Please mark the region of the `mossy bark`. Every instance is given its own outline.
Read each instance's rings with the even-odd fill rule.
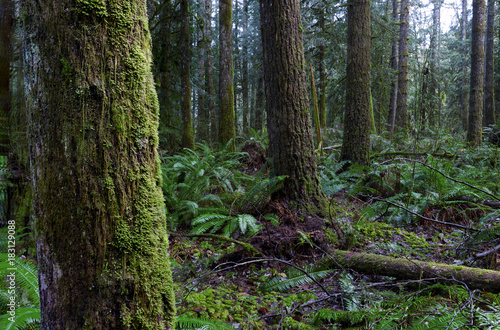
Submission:
[[[373,112],[371,106],[371,94],[370,85],[371,73],[370,68],[371,62],[370,58],[371,38],[370,11],[370,0],[354,0],[349,3],[347,12],[348,22],[347,65],[346,74],[346,108],[344,112],[344,130],[341,154],[341,158],[355,164],[369,165],[370,131],[372,129],[371,116]]]
[[[272,160],[272,175],[287,175],[284,184],[284,188],[278,191],[273,195],[274,199],[292,203],[294,208],[310,213],[318,213],[323,211],[325,206],[325,198],[320,186],[314,152],[308,100],[304,62],[304,54],[301,27],[300,0],[262,0],[260,4],[261,26],[264,59],[263,61],[265,85],[267,120],[267,125],[269,136],[269,156]]]
[[[194,150],[194,134],[191,111],[191,75],[190,77],[191,67],[190,63],[191,59],[190,53],[191,45],[189,15],[189,0],[180,0],[181,14],[181,31],[180,35],[181,59],[180,71],[181,75],[181,99],[182,127],[183,125],[182,134],[182,148],[186,148]]]
[[[207,61],[206,70],[206,89],[208,100],[208,108],[210,120],[210,139],[212,143],[218,142],[218,121],[215,104],[215,97],[213,73],[213,68],[212,49],[211,45],[212,43],[211,22],[212,0],[205,0],[205,14],[206,44]]]
[[[205,64],[206,43],[205,30],[205,22],[204,18],[207,14],[203,12],[203,19],[199,25],[198,36],[198,82],[199,86],[198,91],[198,107],[197,128],[196,133],[199,141],[209,141],[209,119],[206,104],[205,93],[206,95],[206,81],[205,77],[206,73]],[[206,8],[203,5],[203,10]]]
[[[219,82],[219,141],[224,145],[233,140],[231,149],[235,150],[235,116],[234,99],[233,70],[232,43],[232,0],[219,0],[219,45],[220,49],[219,54],[220,65]]]
[[[500,272],[496,271],[475,268],[412,260],[408,260],[403,258],[396,258],[373,254],[336,250],[329,253],[330,258],[323,261],[331,267],[339,267],[348,268],[361,273],[394,277],[398,279],[414,279],[433,278],[438,277],[442,280],[459,281],[467,284],[470,289],[477,289],[495,293],[500,292]]]
[[[27,103],[34,206],[36,225],[42,323],[42,329],[169,329],[173,327],[175,308],[169,260],[158,148],[158,103],[151,71],[151,49],[145,0],[122,1],[118,0],[58,0],[49,2],[24,1],[22,5],[25,75],[25,88]]]
[[[242,51],[242,65],[241,69],[242,83],[242,120],[243,132],[247,133],[250,126],[248,116],[249,118],[249,83],[248,60],[248,48],[249,38],[247,37],[249,8],[248,0],[243,0],[243,17],[242,36],[243,40]]]
[[[327,77],[325,65],[325,57],[326,49],[323,39],[318,47],[319,73],[319,112],[320,128],[326,128],[326,97]],[[321,31],[322,36],[326,38],[325,19],[325,13],[322,9],[319,13],[319,23]]]
[[[482,128],[484,85],[484,63],[485,55],[484,51],[485,37],[485,0],[473,0],[473,16],[472,20],[471,53],[470,86],[469,107],[469,115],[467,135],[467,140],[471,146],[480,146],[482,142]]]
[[[0,0],[0,155],[7,155],[9,151],[9,138],[8,125],[11,103],[10,78],[11,77],[10,68],[13,52],[11,37],[13,30],[14,17],[13,2],[10,0]]]
[[[410,4],[409,0],[401,0],[400,15],[400,25],[399,40],[398,53],[399,57],[398,62],[398,87],[397,100],[395,124],[395,130],[398,131],[405,130],[408,126],[408,113],[407,109],[408,89],[408,44],[409,22],[409,8]]]
[[[394,30],[394,37],[392,38],[391,55],[390,64],[390,68],[394,74],[391,80],[391,90],[389,106],[389,112],[387,124],[387,128],[390,133],[394,133],[395,122],[396,114],[397,101],[398,81],[398,76],[397,72],[398,68],[398,44],[397,40],[398,36],[398,31]],[[396,23],[398,16],[398,0],[392,0],[392,14],[393,22]]]

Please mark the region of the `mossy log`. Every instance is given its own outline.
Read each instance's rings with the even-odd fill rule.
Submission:
[[[400,279],[419,279],[432,277],[441,279],[444,281],[455,281],[459,283],[467,285],[470,289],[477,289],[494,293],[500,293],[500,272],[497,271],[438,263],[410,260],[366,253],[362,253],[338,250],[335,250],[330,253],[330,258],[325,260],[326,264],[331,267],[336,267],[349,268],[365,274],[374,274],[393,277]]]

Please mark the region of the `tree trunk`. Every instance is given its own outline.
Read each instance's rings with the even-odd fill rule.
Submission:
[[[398,76],[397,72],[398,68],[398,34],[395,28],[394,30],[394,36],[392,40],[392,46],[390,64],[390,69],[394,72],[394,76],[391,80],[391,90],[389,108],[388,125],[388,129],[391,134],[394,133],[394,129],[396,114],[397,103],[398,87]],[[398,0],[392,0],[392,16],[394,24],[397,22],[398,14]]]
[[[321,128],[326,128],[326,93],[327,79],[325,65],[325,43],[322,39],[318,47],[319,67],[319,74],[320,78],[319,83],[319,119]],[[321,35],[324,39],[326,37],[325,24],[325,15],[324,10],[321,10],[319,14],[319,23],[321,31]]]
[[[209,119],[205,102],[206,87],[205,66],[205,51],[207,47],[206,43],[205,30],[205,20],[203,19],[199,25],[199,29],[198,52],[199,56],[198,59],[199,63],[198,68],[198,81],[199,85],[198,90],[198,119],[197,134],[199,140],[209,142],[209,130],[208,119]],[[203,18],[207,14],[203,12]],[[205,10],[204,6],[202,10]]]
[[[371,28],[370,21],[370,0],[352,0],[348,6],[347,10],[348,30],[346,84],[346,108],[344,114],[344,130],[341,154],[341,159],[350,161],[353,164],[369,165],[370,131],[371,126],[370,115],[371,114],[370,69]]]
[[[408,47],[409,13],[409,7],[410,5],[409,0],[401,0],[400,17],[399,49],[398,54],[399,54],[398,67],[398,89],[396,113],[396,124],[397,130],[405,130],[408,126],[407,100],[408,94]]]
[[[219,138],[221,143],[225,145],[231,140],[233,140],[231,149],[235,150],[235,120],[234,97],[233,74],[232,41],[232,0],[219,0],[219,42],[220,52],[219,59],[220,63],[219,84],[219,106],[220,110],[219,117]]]
[[[25,89],[27,102],[30,155],[37,237],[37,255],[39,274],[42,329],[167,329],[173,327],[175,308],[169,260],[158,148],[158,103],[151,71],[151,50],[145,0],[94,2],[55,0],[50,2],[22,1],[23,20]]]
[[[480,146],[482,142],[482,127],[483,105],[484,64],[485,24],[485,0],[473,0],[472,36],[471,37],[471,61],[470,84],[469,111],[469,118],[467,136],[467,140],[471,146]]]
[[[263,75],[262,70],[258,70],[261,71],[258,77],[257,88],[256,93],[255,120],[254,129],[259,132],[263,131],[264,125],[264,121],[263,121],[265,105],[264,79]]]
[[[8,126],[11,104],[11,99],[10,80],[11,74],[10,69],[13,52],[11,36],[13,31],[13,22],[14,24],[13,13],[14,13],[12,0],[0,0],[0,128],[2,128],[0,132],[0,155],[7,155],[9,152],[9,137]]]
[[[458,281],[465,283],[471,289],[477,289],[494,293],[500,292],[500,272],[496,271],[467,267],[404,259],[378,255],[374,254],[335,250],[328,255],[333,258],[324,261],[331,267],[337,267],[348,268],[361,273],[394,277],[398,279],[418,279],[439,277],[443,280]]]
[[[180,43],[181,53],[180,69],[181,79],[181,103],[182,123],[183,127],[182,132],[182,140],[181,144],[182,148],[186,148],[194,150],[194,136],[191,109],[191,88],[190,63],[191,59],[190,52],[191,47],[190,36],[189,5],[189,0],[180,0],[181,16],[181,28],[180,37],[181,45]]]
[[[300,0],[264,0],[260,1],[261,29],[263,46],[265,90],[266,96],[267,124],[269,136],[269,155],[272,159],[272,175],[286,175],[283,188],[275,193],[272,197],[276,200],[292,204],[293,208],[300,209],[307,213],[314,213],[323,212],[325,205],[325,199],[320,186],[314,152],[305,74],[304,67],[304,54],[301,29]]]
[[[248,119],[249,115],[249,85],[248,62],[248,48],[249,38],[247,37],[249,8],[248,7],[248,0],[243,0],[243,24],[242,31],[243,35],[242,58],[242,113],[243,120],[242,122],[243,128],[243,132],[248,132],[249,123]]]
[[[494,32],[495,10],[495,0],[488,0],[486,30],[485,53],[485,66],[484,89],[484,109],[483,126],[487,126],[495,124],[496,118],[495,114],[494,83]]]
[[[213,74],[212,43],[211,23],[211,19],[212,5],[211,0],[205,0],[205,9],[206,17],[205,15],[206,38],[206,50],[207,56],[206,75],[207,83],[206,81],[207,90],[208,104],[208,108],[210,120],[210,130],[211,142],[215,144],[218,140],[218,122],[215,104],[215,94]]]
[[[432,31],[430,43],[430,55],[429,94],[428,96],[429,100],[428,123],[430,128],[434,128],[439,125],[440,111],[441,106],[439,77],[440,77],[439,55],[440,41],[440,16],[441,0],[434,0],[433,15],[432,14],[433,20]]]
[[[462,52],[462,84],[461,88],[462,92],[461,94],[462,114],[462,127],[464,131],[467,131],[468,125],[468,109],[467,96],[468,92],[467,87],[467,67],[466,63],[467,53],[467,38],[466,34],[467,28],[467,0],[462,0],[461,32]]]

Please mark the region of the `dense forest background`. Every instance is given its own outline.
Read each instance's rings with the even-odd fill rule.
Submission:
[[[498,329],[500,305],[500,152],[500,77],[494,70],[500,65],[498,7],[493,0],[434,1],[228,0],[136,0],[128,2],[91,0],[55,1],[74,10],[58,11],[32,1],[0,0],[0,273],[5,277],[16,265],[16,323],[10,319],[8,280],[0,283],[0,327],[21,329],[69,327],[120,328],[165,328],[175,323],[178,329],[326,329],[339,328]],[[58,265],[67,276],[57,285]]]

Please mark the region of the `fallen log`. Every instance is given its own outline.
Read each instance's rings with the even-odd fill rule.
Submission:
[[[362,253],[338,250],[329,252],[329,257],[324,260],[328,267],[337,268],[349,268],[358,272],[366,274],[374,274],[393,277],[400,279],[420,279],[428,277],[436,277],[441,278],[445,281],[454,281],[466,285],[471,289],[477,289],[494,293],[500,293],[500,272],[498,271],[475,268],[463,266],[450,265],[439,263],[427,262],[397,258],[367,253]]]

